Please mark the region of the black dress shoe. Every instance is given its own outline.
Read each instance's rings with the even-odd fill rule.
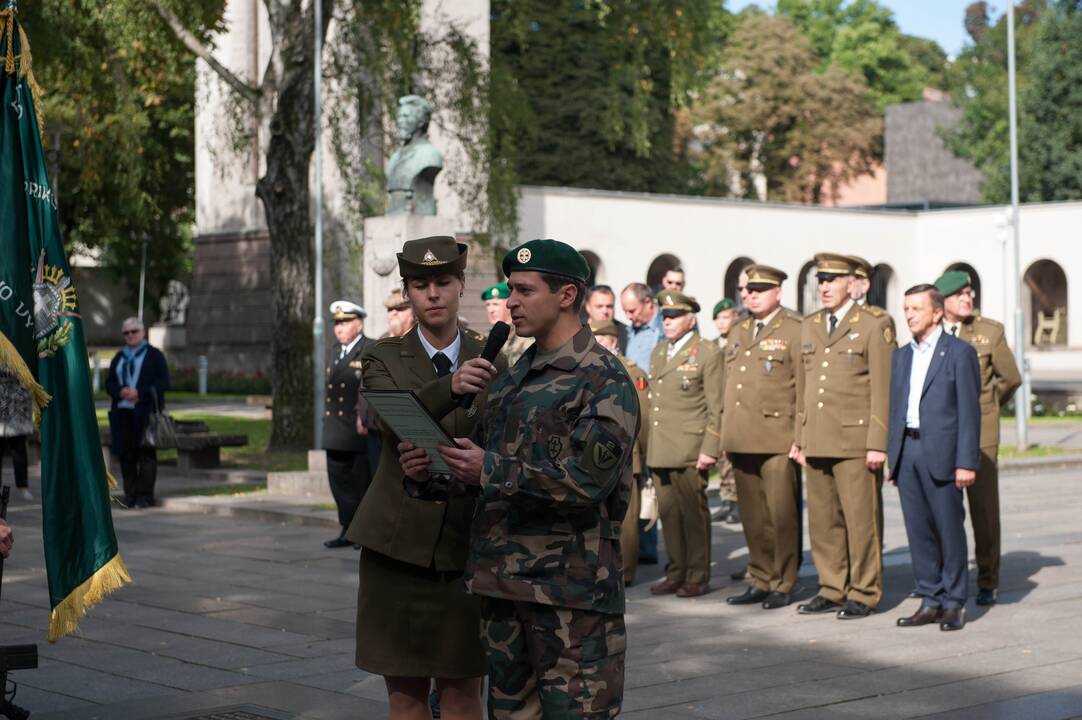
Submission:
[[[997,593],[996,589],[980,589],[977,594],[976,603],[979,606],[990,606],[997,603]]]
[[[734,572],[729,575],[730,579],[737,581],[745,579],[747,576],[746,566],[738,571]]]
[[[769,596],[768,591],[763,590],[753,587],[748,587],[742,594],[734,596],[727,597],[726,602],[731,605],[742,605],[759,603]]]
[[[325,548],[334,549],[346,547],[353,545],[352,541],[348,540],[344,535],[342,535],[334,539],[323,542]]]
[[[139,509],[145,509],[150,508],[154,506],[153,500],[145,498],[141,498],[136,500],[135,507]]]
[[[912,627],[921,626],[937,622],[941,619],[943,612],[942,608],[922,606],[917,612],[910,616],[897,619],[897,626],[902,627]]]
[[[762,608],[767,610],[780,608],[788,605],[791,601],[790,594],[776,591],[775,591],[769,593],[762,603]]]
[[[816,595],[812,600],[807,603],[798,605],[797,611],[801,614],[818,614],[832,611],[842,607],[839,603],[827,599],[820,595]]]
[[[843,620],[864,618],[874,613],[876,610],[861,602],[852,600],[848,600],[845,605],[837,614],[837,618]]]
[[[723,521],[728,524],[741,524],[741,518],[738,504],[733,502],[730,511]]]
[[[648,557],[644,557],[640,556],[638,563],[640,565],[657,565],[659,561],[656,556]]]
[[[965,613],[964,608],[951,608],[944,610],[941,618],[940,627],[940,631],[955,631],[963,629],[965,625]]]

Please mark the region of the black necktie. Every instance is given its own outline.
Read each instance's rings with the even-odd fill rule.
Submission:
[[[755,328],[755,333],[753,337],[757,337],[763,329],[764,325],[762,322],[757,322]]]
[[[829,320],[829,328],[828,335],[832,335],[835,330],[837,326],[838,320],[837,316],[831,313]]]
[[[451,373],[452,362],[443,352],[437,352],[432,357],[432,361],[436,371],[437,377],[443,377]]]
[[[952,325],[950,328],[950,332],[953,336],[957,336],[958,325]]]

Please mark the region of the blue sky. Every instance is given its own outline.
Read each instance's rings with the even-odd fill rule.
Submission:
[[[972,0],[878,0],[892,10],[900,28],[905,33],[935,40],[952,56],[957,55],[967,39],[963,25],[965,8]],[[726,7],[735,12],[754,2],[764,8],[773,8],[773,2],[766,0],[727,0]],[[997,17],[1007,5],[1003,0],[990,2],[993,17]]]

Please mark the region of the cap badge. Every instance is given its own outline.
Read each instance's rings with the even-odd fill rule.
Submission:
[[[669,305],[673,305],[675,304],[672,296],[670,296],[672,295],[666,296],[666,304]]]
[[[427,249],[423,257],[423,263],[434,263],[438,261],[434,253],[429,249]]]
[[[532,255],[530,249],[526,248],[521,248],[518,252],[516,257],[519,263],[525,264],[530,262]]]

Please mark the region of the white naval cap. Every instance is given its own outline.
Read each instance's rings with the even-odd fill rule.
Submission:
[[[362,306],[346,300],[339,300],[334,302],[330,306],[330,311],[335,320],[347,320],[361,318],[365,318],[367,314],[365,310]]]

